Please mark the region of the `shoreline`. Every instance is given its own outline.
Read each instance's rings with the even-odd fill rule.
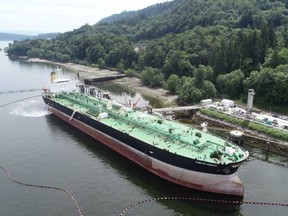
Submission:
[[[176,103],[177,95],[170,95],[166,89],[160,88],[153,89],[143,85],[140,79],[135,77],[126,77],[110,81],[116,84],[124,86],[134,91],[152,98],[158,99],[164,106],[178,105]],[[28,58],[26,62],[37,63],[44,63],[56,65],[63,67],[75,73],[79,73],[80,79],[88,79],[92,77],[95,78],[109,76],[113,76],[121,74],[120,72],[103,69],[96,68],[78,64],[70,63],[63,63],[55,62],[48,60],[37,58]]]
[[[82,75],[86,73],[90,73],[97,76],[97,77],[101,77],[103,73],[108,73],[112,75],[117,74],[119,74],[119,72],[105,69],[101,69],[87,66],[73,63],[64,63],[56,62],[44,59],[36,58],[29,58],[25,61],[27,62],[36,63],[43,63],[57,65],[65,68],[74,72],[78,73],[79,71],[80,75]]]

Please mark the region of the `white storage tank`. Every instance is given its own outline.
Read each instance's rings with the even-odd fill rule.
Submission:
[[[204,106],[212,104],[212,99],[204,99],[200,101],[200,105],[203,106]]]
[[[234,107],[234,101],[226,99],[223,99],[221,102],[221,104],[225,107]]]

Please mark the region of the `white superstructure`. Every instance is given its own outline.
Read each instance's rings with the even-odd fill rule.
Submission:
[[[51,93],[68,92],[75,92],[79,91],[78,84],[79,81],[77,80],[73,80],[69,78],[64,77],[59,68],[55,69],[57,70],[51,72],[50,76],[50,80],[47,83],[44,89],[44,91]]]

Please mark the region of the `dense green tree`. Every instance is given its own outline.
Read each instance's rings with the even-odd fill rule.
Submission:
[[[259,72],[255,71],[251,73],[249,77],[245,79],[244,84],[245,90],[252,88],[256,91],[258,103],[275,104],[287,104],[288,102],[287,93],[288,95],[288,87],[287,89],[288,81],[288,72],[287,74],[288,65],[281,65],[274,69],[268,68],[264,68]]]
[[[97,43],[96,45],[88,47],[86,51],[87,55],[87,60],[92,63],[96,63],[98,60],[98,59],[103,57],[105,53],[105,49],[104,48],[101,44]]]
[[[196,87],[195,86],[196,80],[195,78],[187,77],[183,77],[181,81],[181,85],[180,85],[178,90],[177,91],[179,95],[180,102],[186,104],[194,103],[198,103],[203,97],[201,90]]]
[[[225,95],[229,95],[231,97],[236,98],[240,96],[243,90],[243,82],[245,77],[242,71],[238,69],[239,70],[232,71],[231,73],[223,75],[219,75],[216,82],[217,84],[217,88],[219,92]]]
[[[44,49],[40,48],[33,48],[29,50],[25,53],[29,56],[28,57],[34,58],[32,57],[40,57],[40,58],[44,57],[45,51]]]
[[[288,48],[282,48],[279,52],[277,49],[271,50],[273,49],[270,49],[263,65],[264,67],[268,67],[275,68],[278,66],[284,64],[282,65],[288,64]]]
[[[143,57],[144,57],[144,61],[146,66],[154,67],[155,68],[159,68],[163,67],[164,62],[166,55],[165,51],[164,51],[162,46],[154,46],[153,42],[147,49]]]
[[[201,89],[200,90],[202,94],[202,96],[204,99],[207,98],[215,98],[217,93],[217,91],[213,83],[209,81],[205,80],[207,81],[204,81],[204,83]]]
[[[171,74],[167,81],[165,83],[165,87],[171,94],[175,94],[177,89],[179,88],[180,80],[179,76],[175,74]]]
[[[155,68],[149,67],[147,68],[141,72],[141,80],[143,84],[152,87],[161,87],[163,85],[164,81],[164,76],[162,72],[159,69]]]
[[[99,58],[97,64],[98,62],[98,67],[101,69],[105,68],[105,61],[101,58]]]
[[[125,71],[125,74],[129,77],[133,77],[135,72],[131,69],[129,69]]]
[[[178,90],[176,91],[178,92],[180,101],[186,103],[191,103],[193,102],[192,95],[191,97],[192,90],[193,90],[197,89],[194,87],[195,81],[195,79],[194,78],[186,77],[182,77],[181,82],[181,84]]]
[[[194,76],[196,80],[196,84],[195,82],[196,87],[200,89],[201,88],[203,87],[205,79],[206,79],[206,67],[204,65],[200,65],[199,68],[198,67],[195,71],[194,69]]]
[[[212,82],[213,84],[215,80],[214,72],[212,68],[213,67],[207,66],[205,70],[205,79]]]
[[[281,60],[281,58],[278,50],[276,49],[274,50],[272,52],[272,49],[270,54],[271,55],[267,56],[266,62],[265,60],[264,66],[267,67],[275,68],[282,63]]]
[[[123,62],[124,61],[120,61],[117,65],[117,70],[122,73],[125,71],[125,68]]]

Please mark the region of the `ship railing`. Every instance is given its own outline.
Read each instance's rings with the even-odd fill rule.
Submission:
[[[65,99],[74,103],[80,104],[87,108],[88,109],[95,111],[95,104],[87,95],[83,95],[79,93],[78,95],[77,93],[75,97],[75,94],[71,95],[68,93],[60,93],[59,96],[60,98]],[[86,100],[87,103],[83,103],[83,100]],[[103,106],[104,104],[99,101],[96,102],[99,103],[97,102],[101,103]]]

